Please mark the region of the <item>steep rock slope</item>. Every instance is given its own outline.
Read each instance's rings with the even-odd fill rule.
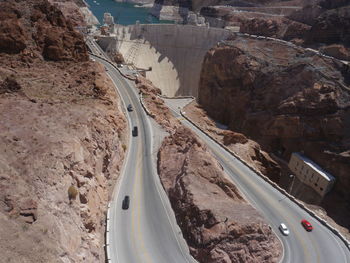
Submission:
[[[346,45],[346,46],[350,46],[350,5],[334,9],[328,10],[321,14],[316,20],[311,29],[307,41],[315,43],[327,43],[325,44],[342,43]]]
[[[350,39],[349,35],[350,19],[350,2],[346,0],[340,0],[336,1],[328,0],[321,0],[308,3],[304,6],[304,8],[293,13],[288,17],[289,19],[310,25],[311,27],[304,35],[305,45],[310,45],[317,48],[321,47],[320,51],[326,54],[344,60],[350,60]]]
[[[178,223],[191,250],[191,254],[200,262],[206,263],[223,262],[229,263],[234,262],[278,262],[282,251],[281,244],[266,222],[256,210],[244,200],[241,194],[226,176],[222,168],[209,152],[204,144],[189,130],[183,126],[171,113],[161,98],[155,96],[161,92],[148,81],[140,77],[136,79],[138,89],[145,95],[143,101],[151,115],[170,135],[164,141],[158,153],[158,172],[164,188],[168,195]]]
[[[276,42],[241,38],[237,38],[230,41],[229,46],[217,46],[207,53],[202,69],[199,90],[199,102],[213,118],[227,125],[233,130],[244,134],[255,140],[262,145],[264,149],[288,161],[291,153],[297,151],[304,151],[306,155],[330,172],[338,179],[333,192],[328,198],[336,195],[341,201],[334,204],[332,213],[339,211],[348,211],[346,204],[350,199],[348,190],[350,186],[350,136],[350,110],[349,67],[306,51]],[[338,219],[341,224],[347,224],[344,217]],[[324,205],[328,206],[326,197]]]
[[[158,171],[164,187],[167,192],[176,215],[177,221],[181,228],[193,255],[200,262],[278,262],[280,255],[281,248],[278,240],[264,220],[254,208],[244,200],[237,189],[225,176],[222,169],[218,163],[209,153],[205,146],[187,128],[178,128],[174,134],[166,138],[158,154]]]
[[[119,108],[119,103],[112,84],[105,74],[102,66],[88,61],[88,55],[82,36],[74,31],[70,22],[66,20],[60,11],[44,0],[31,1],[0,1],[0,149],[0,244],[0,249],[3,262],[104,262],[104,227],[105,209],[108,198],[108,187],[117,176],[124,154],[122,147],[125,125],[125,119]]]
[[[350,60],[350,39],[349,41],[350,2],[346,0],[333,1],[331,0],[315,0],[311,1],[263,1],[255,3],[251,1],[233,1],[230,5],[223,6],[223,5],[203,7],[201,13],[211,25],[220,27],[227,26],[240,26],[240,32],[271,37],[278,38],[293,42],[296,44],[310,47],[318,49],[323,53],[344,60]],[[283,6],[290,7],[283,11]],[[243,12],[237,12],[237,10],[243,10]]]

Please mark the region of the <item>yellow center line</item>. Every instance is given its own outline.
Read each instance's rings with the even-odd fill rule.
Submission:
[[[140,193],[142,192],[143,174],[142,149],[143,149],[142,144],[137,144],[137,158],[136,156],[137,163],[136,168],[136,174],[134,179],[133,186],[132,194],[130,198],[130,203],[134,202],[134,205],[131,205],[131,230],[133,238],[136,242],[133,242],[134,251],[137,251],[137,244],[139,244],[141,248],[142,254],[146,257],[142,259],[140,253],[135,253],[138,261],[137,263],[146,261],[147,262],[152,262],[149,254],[146,250],[142,233],[141,228],[141,207],[140,203],[141,203]],[[112,81],[117,89],[118,96],[122,99],[122,93],[117,86],[124,86],[117,76],[116,81],[110,76]],[[125,93],[130,103],[132,103],[131,96],[130,98],[129,94],[127,90]],[[137,216],[137,227],[135,222]],[[135,228],[137,229],[137,233],[135,233]],[[141,162],[141,166],[140,164],[139,160]]]
[[[143,190],[142,183],[143,185],[143,173],[142,150],[143,148],[141,143],[137,143],[137,156],[136,158],[137,162],[133,186],[131,201],[133,200],[134,205],[132,205],[132,235],[134,239],[134,247],[140,249],[139,253],[136,252],[139,250],[135,249],[137,260],[139,261],[136,263],[143,262],[148,262],[148,263],[152,262],[150,255],[146,249],[142,231],[141,230],[141,194]]]
[[[138,193],[136,180],[137,176],[135,175],[133,186],[132,194],[130,199],[130,203],[133,203],[133,205],[131,205],[131,221],[132,235],[134,240],[138,240],[139,235],[136,235],[135,230],[135,217],[136,219],[135,212],[136,214],[139,210],[138,197]],[[136,256],[138,260],[138,262],[141,262],[140,254],[136,252]],[[134,251],[137,251],[137,246],[136,242],[133,242]],[[140,148],[137,144],[137,153],[139,152],[139,148]],[[137,169],[138,165],[138,163],[136,167]]]
[[[143,190],[141,189],[143,189],[142,184],[143,186],[143,171],[142,152],[144,151],[140,150],[140,153],[138,153],[139,158],[140,156],[141,164],[139,174],[139,196],[138,200],[139,204],[138,209],[139,207],[138,220],[138,231],[140,239],[141,247],[142,250],[144,255],[145,255],[146,262],[152,262],[151,258],[147,250],[146,250],[144,241],[141,229],[141,207],[140,203],[141,201],[140,194]],[[143,149],[142,143],[140,149]]]

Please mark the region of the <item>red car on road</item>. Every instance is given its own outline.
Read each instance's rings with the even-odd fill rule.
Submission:
[[[309,232],[313,230],[313,226],[310,224],[311,223],[306,220],[304,218],[301,222],[302,225],[306,230],[307,231]]]

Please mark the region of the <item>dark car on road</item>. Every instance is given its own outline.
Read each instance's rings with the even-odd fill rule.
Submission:
[[[123,200],[122,204],[122,208],[123,210],[127,210],[129,207],[130,201],[130,197],[127,195],[126,195]]]
[[[127,108],[128,111],[131,112],[133,111],[133,108],[131,104],[129,104]]]
[[[304,219],[301,221],[302,226],[306,229],[305,230],[309,232],[313,230],[313,225],[312,227],[311,223]]]
[[[133,131],[132,129],[132,134],[134,137],[138,136],[138,130],[137,126],[134,126]]]

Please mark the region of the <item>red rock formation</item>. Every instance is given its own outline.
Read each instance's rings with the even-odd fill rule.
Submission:
[[[350,134],[350,89],[348,85],[350,71],[348,67],[305,51],[275,42],[263,40],[245,40],[237,38],[227,46],[220,46],[213,49],[208,53],[203,64],[199,89],[199,101],[210,116],[224,124],[228,125],[232,130],[242,133],[260,143],[264,149],[284,158],[288,162],[291,153],[295,151],[301,151],[335,176],[338,182],[332,193],[342,196],[343,200],[350,200],[349,192],[350,182],[350,160],[348,155]]]
[[[292,21],[285,18],[277,17],[262,17],[258,18],[241,20],[240,27],[241,25],[240,32],[245,33],[256,35],[260,35],[270,37],[278,38],[287,40],[291,40],[296,38],[299,39],[303,39],[310,28],[310,26],[297,22]]]
[[[350,46],[350,5],[339,8],[328,10],[320,15],[316,20],[311,29],[307,39],[308,43],[325,43],[329,44],[338,43],[343,43],[348,46]]]
[[[104,221],[109,189],[118,174],[124,154],[122,145],[125,140],[125,118],[119,110],[120,105],[112,84],[106,75],[103,66],[89,61],[83,39],[71,26],[59,10],[43,0],[16,1],[0,1],[0,219],[0,251],[3,262],[104,262]],[[68,190],[72,185],[77,192],[77,198],[69,201]]]
[[[13,75],[6,77],[0,84],[0,94],[2,93],[11,92],[15,92],[20,90],[21,88],[20,84],[17,81],[14,75]]]
[[[340,44],[345,46],[346,50],[350,45],[349,29],[350,25],[350,3],[346,0],[338,0],[334,1],[330,0],[324,0],[306,4],[304,8],[295,12],[288,16],[289,19],[310,25],[311,27],[309,31],[305,35],[306,44],[318,47],[320,43],[331,44]],[[325,48],[324,50],[329,52],[337,58],[344,59],[344,48],[337,48],[337,52],[335,46],[331,46],[329,49]]]
[[[71,22],[65,19],[61,11],[44,0],[33,0],[29,1],[16,1],[19,3],[10,3],[10,1],[6,1],[2,3],[3,8],[0,12],[0,52],[9,53],[18,53],[22,51],[26,48],[33,52],[39,51],[45,59],[57,61],[65,60],[84,61],[88,60],[87,49],[83,37],[73,29]],[[24,27],[24,23],[27,28],[25,31]]]
[[[161,94],[160,89],[153,86],[152,82],[141,76],[140,76],[135,79],[136,86],[140,91],[144,95],[143,100],[145,104],[150,111],[151,116],[163,127],[166,131],[171,132],[179,125],[179,121],[176,120],[172,115],[168,107],[166,107],[162,99],[157,96]]]
[[[337,58],[341,60],[350,61],[350,48],[343,47],[345,46],[343,45],[337,44],[333,44],[331,45],[325,46],[320,48],[319,50],[324,54]]]
[[[144,95],[143,101],[151,115],[171,136],[167,137],[158,153],[158,171],[163,185],[168,195],[176,216],[177,221],[191,250],[192,255],[201,262],[277,262],[281,254],[281,245],[264,220],[255,209],[244,200],[238,190],[227,178],[218,162],[212,157],[203,144],[191,131],[183,127],[164,104],[163,100],[154,96],[160,92],[151,82],[139,76],[136,80],[137,86]],[[240,141],[244,141],[244,136],[238,134],[234,137]]]
[[[269,227],[255,209],[244,200],[237,189],[225,176],[222,169],[218,163],[209,153],[205,146],[187,128],[178,128],[174,134],[166,138],[158,154],[158,170],[163,186],[168,194],[179,225],[190,248],[191,254],[200,262],[206,263],[227,262],[278,262],[281,255],[281,245]]]
[[[270,179],[276,182],[280,181],[281,176],[284,171],[268,154],[262,150],[260,146],[256,142],[249,139],[242,134],[228,130],[224,130],[220,129],[217,125],[212,119],[208,117],[206,112],[195,101],[185,107],[186,116],[188,117],[200,127],[218,141],[222,143],[233,152],[239,156],[243,160],[251,166],[265,174],[269,175]]]
[[[226,145],[234,144],[239,143],[243,144],[249,141],[248,140],[243,134],[242,134],[231,131],[225,131],[224,134],[223,139],[223,143]]]
[[[26,48],[26,40],[27,36],[25,31],[20,20],[21,16],[18,5],[5,2],[6,3],[2,3],[2,7],[0,10],[0,53],[4,52],[5,53],[14,54],[20,52]]]

